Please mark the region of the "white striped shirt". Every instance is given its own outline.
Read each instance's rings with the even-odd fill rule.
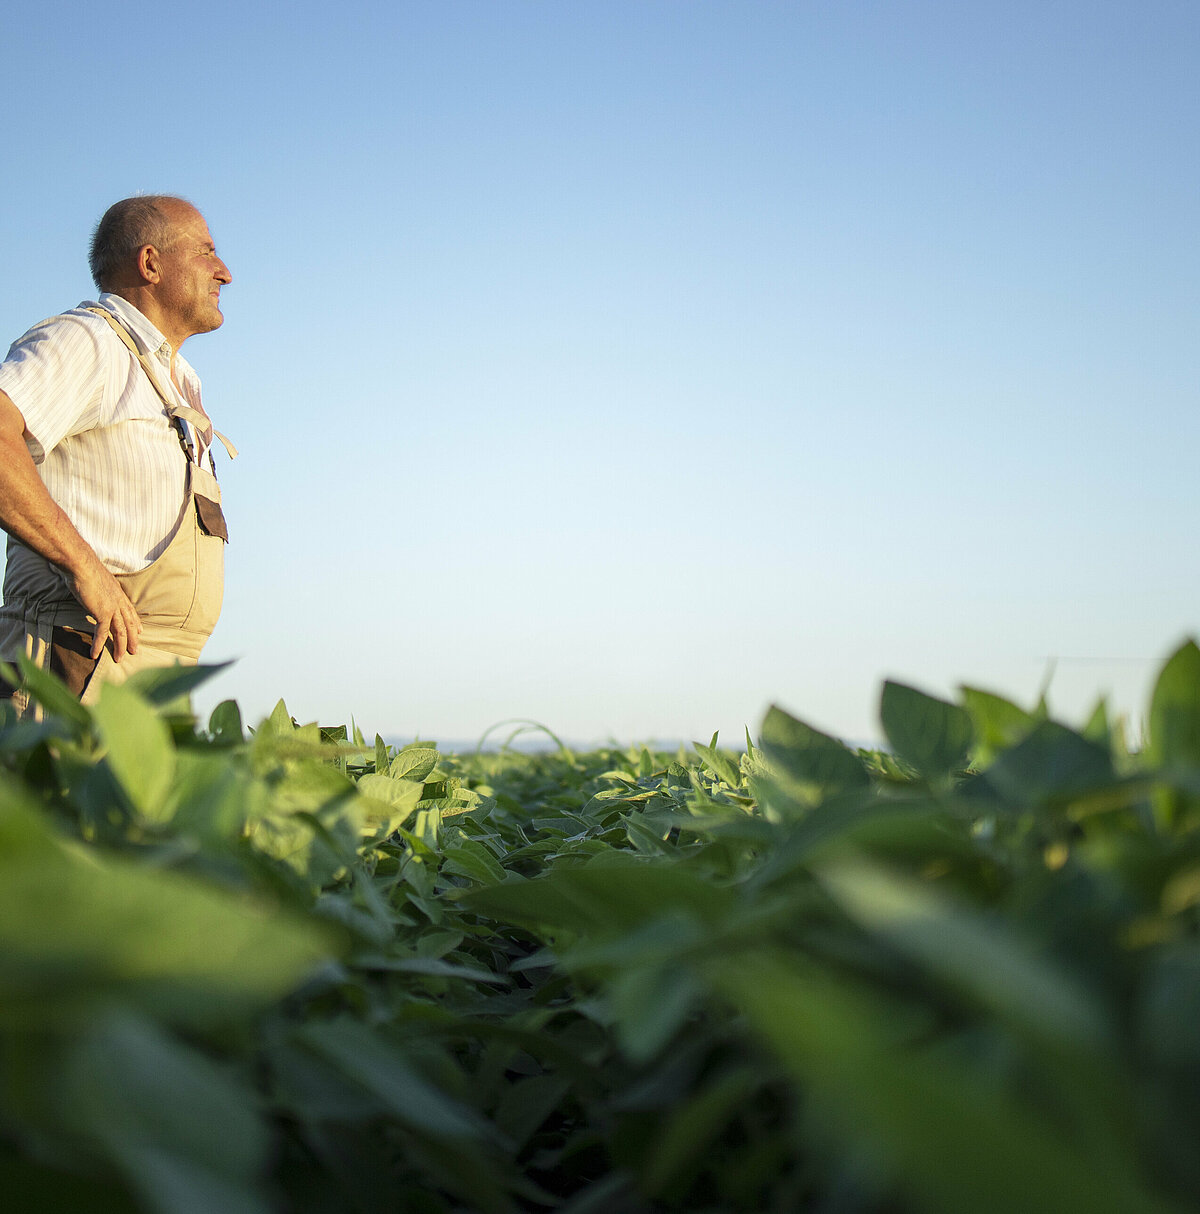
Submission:
[[[47,489],[106,567],[117,574],[139,572],[164,552],[184,518],[187,471],[177,431],[139,362],[102,317],[83,309],[96,305],[85,302],[75,309],[38,324],[17,341],[0,367],[0,386],[24,417],[28,447]],[[170,376],[171,347],[154,325],[124,298],[105,291],[98,302],[122,321],[157,371],[160,385],[184,404],[200,409],[200,380],[180,354],[175,355],[176,384]],[[189,427],[198,459],[202,454],[200,437]]]

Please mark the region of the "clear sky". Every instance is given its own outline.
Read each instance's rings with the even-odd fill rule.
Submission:
[[[205,658],[238,658],[201,702],[233,697],[256,719],[282,695],[296,716],[396,735],[471,740],[501,718],[534,717],[574,740],[740,737],[772,701],[843,737],[873,739],[880,680],[892,676],[942,694],[964,681],[1032,702],[1054,659],[1050,701],[1077,718],[1101,690],[1137,719],[1154,666],[1200,619],[1197,372],[1200,368],[1200,4],[1187,2],[883,0],[467,0],[120,4],[66,3],[6,25],[0,342],[93,294],[84,259],[92,225],[110,201],[136,192],[181,192],[201,206],[233,275],[221,331],[188,342],[210,412],[243,453],[221,469],[231,533],[225,613]]]

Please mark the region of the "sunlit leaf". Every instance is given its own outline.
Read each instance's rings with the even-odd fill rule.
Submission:
[[[1164,665],[1158,676],[1151,700],[1149,726],[1149,751],[1152,758],[1160,764],[1200,766],[1200,648],[1190,639],[1177,649]]]
[[[105,684],[91,712],[105,747],[104,758],[133,803],[144,816],[152,819],[160,817],[167,791],[171,785],[175,768],[175,751],[168,725],[143,697],[126,685]]]

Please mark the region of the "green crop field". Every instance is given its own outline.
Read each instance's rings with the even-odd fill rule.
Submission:
[[[1135,754],[1102,706],[1081,726],[970,688],[952,705],[895,683],[883,686],[880,716],[887,752],[854,751],[775,708],[742,750],[699,744],[672,754],[641,749],[443,754],[423,743],[396,749],[342,728],[296,725],[283,705],[252,731],[230,701],[197,724],[185,697],[210,671],[169,672],[106,692],[86,711],[47,675],[25,671],[47,714],[40,724],[0,718],[0,1189],[6,1210],[174,1214],[753,1211],[895,1214],[1163,1214],[1200,1209],[1200,649],[1188,642],[1163,665]]]

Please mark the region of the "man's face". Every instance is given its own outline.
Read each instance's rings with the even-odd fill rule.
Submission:
[[[218,256],[203,215],[192,208],[180,206],[171,211],[171,235],[165,249],[159,250],[160,280],[156,298],[182,341],[185,337],[214,330],[224,322],[219,303],[220,288],[231,281],[231,275],[224,262]]]

